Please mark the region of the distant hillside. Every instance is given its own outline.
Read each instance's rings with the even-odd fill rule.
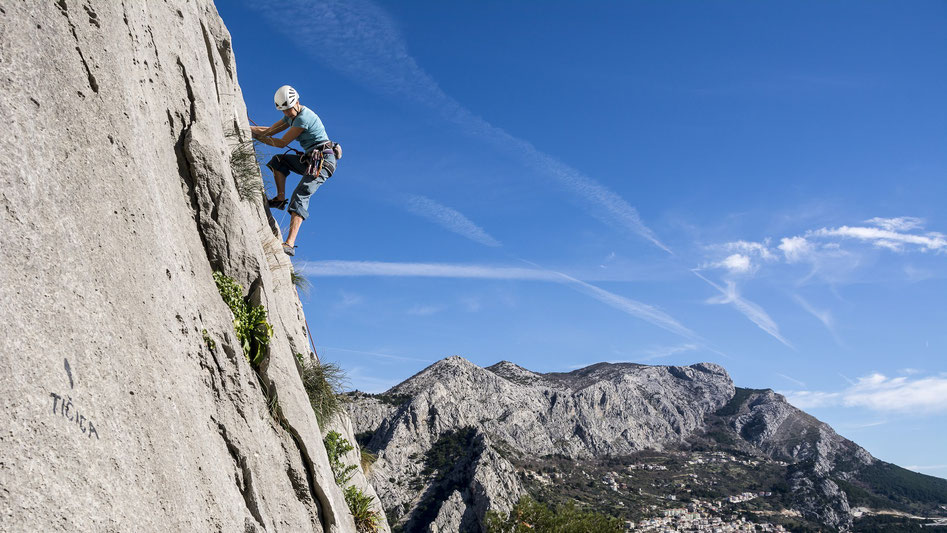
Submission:
[[[484,531],[487,510],[506,513],[526,494],[550,504],[576,503],[582,508],[642,524],[693,519],[717,520],[721,525],[742,519],[796,530],[845,529],[875,522],[909,520],[895,515],[878,515],[877,511],[928,516],[941,512],[947,481],[917,474],[878,460],[813,417],[791,406],[774,391],[736,388],[724,368],[706,362],[684,367],[601,363],[567,373],[537,373],[505,361],[483,369],[457,356],[436,363],[381,395],[352,393],[349,409],[360,443],[378,456],[370,474],[396,531]]]

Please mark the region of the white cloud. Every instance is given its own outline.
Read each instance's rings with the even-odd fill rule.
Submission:
[[[853,429],[861,429],[865,428],[874,427],[886,424],[887,422],[886,420],[877,421],[869,422],[859,424],[855,424],[844,426]]]
[[[720,297],[711,298],[707,302],[713,304],[731,304],[739,311],[764,331],[775,338],[788,347],[793,348],[792,344],[780,334],[778,326],[772,318],[758,305],[743,298],[738,294],[735,283],[731,281],[726,281],[726,288],[722,287],[695,271],[691,271],[697,276],[716,289],[721,293]]]
[[[752,274],[759,270],[761,264],[780,260],[778,255],[770,247],[770,240],[766,239],[762,242],[757,242],[741,240],[712,245],[706,247],[716,259],[700,264],[700,269],[720,269],[725,270],[732,276]]]
[[[841,392],[795,391],[784,393],[792,404],[800,408],[826,407],[830,406],[861,407],[880,412],[896,412],[908,414],[930,414],[947,412],[947,376],[932,376],[914,379],[903,377],[890,378],[880,373],[874,373],[860,378]]]
[[[831,393],[815,391],[804,391],[795,391],[781,392],[793,406],[803,410],[807,409],[823,407],[837,404],[842,393]]]
[[[727,270],[730,275],[749,274],[755,272],[760,267],[754,259],[767,262],[779,259],[769,248],[769,241],[759,242],[752,242],[740,240],[706,247],[714,253],[722,252],[730,254],[721,259],[704,263],[699,268],[704,269],[710,268]]]
[[[912,465],[910,466],[905,466],[904,468],[911,470],[920,472],[926,470],[936,470],[947,469],[947,465]]]
[[[483,306],[482,300],[478,297],[466,297],[461,299],[461,303],[463,304],[467,311],[472,312],[477,312],[481,310]]]
[[[795,384],[801,387],[806,387],[805,383],[797,379],[791,377],[787,375],[780,373],[776,373],[776,375],[794,383]]]
[[[427,363],[434,363],[435,360],[394,355],[386,353],[371,351],[356,350],[344,348],[328,346],[318,346],[318,352],[320,357],[326,357],[337,361],[341,358],[328,357],[336,352],[343,352],[370,356],[374,357],[399,361],[409,361]]]
[[[608,264],[612,263],[616,258],[617,257],[616,252],[612,251],[605,257],[603,261],[599,266],[599,267],[603,269],[607,269],[608,268]]]
[[[349,261],[328,260],[324,261],[298,261],[296,264],[305,275],[320,277],[384,276],[409,277],[462,278],[517,280],[550,281],[561,281],[560,276],[550,271],[517,267],[500,267],[483,265],[428,263],[401,263],[366,261]]]
[[[364,367],[355,366],[346,369],[348,380],[352,389],[368,393],[378,393],[385,392],[399,383],[400,379],[392,378],[387,376],[381,377],[369,374]]]
[[[615,294],[595,286],[561,273],[556,273],[571,287],[625,313],[653,324],[666,330],[684,337],[695,339],[700,338],[697,334],[682,325],[668,314],[653,306]]]
[[[830,310],[817,308],[812,305],[800,295],[794,293],[793,297],[796,302],[807,312],[819,320],[830,333],[835,341],[841,347],[848,348],[839,336],[836,330],[834,316]]]
[[[744,273],[750,271],[752,266],[749,257],[741,254],[733,254],[722,261],[722,266],[723,266],[733,273]]]
[[[419,316],[427,316],[439,313],[445,310],[447,308],[445,306],[435,305],[415,305],[406,312],[409,314]]]
[[[357,294],[344,291],[340,291],[341,300],[335,304],[336,308],[341,309],[347,308],[359,305],[363,302],[363,297]]]
[[[733,254],[719,261],[706,263],[700,266],[701,269],[722,269],[728,271],[730,275],[746,274],[756,270],[757,267],[753,264],[751,258],[742,254]]]
[[[797,294],[793,296],[794,300],[805,310],[819,320],[829,331],[834,333],[834,328],[835,322],[831,311],[817,309],[799,295]]]
[[[723,244],[723,248],[729,251],[733,251],[740,252],[744,254],[755,255],[759,256],[761,259],[769,261],[777,259],[777,257],[769,248],[769,240],[762,243],[756,242],[750,242],[741,240]]]
[[[701,345],[694,343],[679,344],[681,345],[656,347],[644,351],[644,357],[637,360],[644,361],[667,357],[681,353],[692,351],[699,349]]]
[[[903,250],[906,245],[913,245],[924,251],[947,251],[947,236],[937,232],[929,232],[923,235],[919,234],[902,233],[888,229],[873,227],[860,227],[842,226],[838,228],[823,228],[806,233],[808,237],[818,237],[823,238],[838,237],[854,239],[869,242],[875,246],[887,248],[897,251]]]
[[[889,218],[875,217],[864,222],[874,225],[890,231],[906,231],[917,228],[923,228],[924,220],[916,217],[903,217]]]
[[[653,306],[605,290],[562,273],[541,268],[498,267],[479,265],[463,265],[432,263],[396,263],[365,261],[298,261],[296,264],[300,271],[309,276],[386,276],[490,279],[541,281],[561,283],[625,313],[682,336],[694,339],[700,338],[697,334],[685,327],[668,314]]]
[[[911,380],[905,377],[889,378],[879,373],[858,379],[856,383],[845,395],[843,404],[847,406],[860,406],[883,411],[947,411],[947,377],[929,377]]]
[[[803,237],[795,236],[797,237],[782,238],[778,248],[783,252],[787,262],[792,263],[801,261],[812,252],[812,245]]]
[[[406,207],[411,212],[428,219],[450,231],[471,240],[487,246],[496,247],[501,246],[500,242],[491,236],[458,211],[443,205],[427,197],[419,195],[408,195],[406,199]]]
[[[874,218],[865,221],[872,226],[854,226],[826,227],[810,230],[801,235],[782,237],[775,249],[782,253],[782,259],[786,264],[805,263],[811,266],[811,271],[798,283],[803,283],[816,275],[832,282],[845,281],[852,271],[864,265],[872,263],[853,242],[902,253],[919,252],[947,253],[947,236],[938,232],[922,232],[923,220],[916,217]],[[762,264],[780,259],[769,247],[770,239],[761,242],[736,241],[707,247],[713,251],[725,250],[739,253],[721,260],[719,255],[712,260],[702,263],[700,268],[725,268],[732,274],[755,272]],[[906,267],[905,271],[907,276],[918,275],[920,271],[913,267]],[[749,266],[744,258],[749,257]],[[762,261],[754,261],[758,256]]]

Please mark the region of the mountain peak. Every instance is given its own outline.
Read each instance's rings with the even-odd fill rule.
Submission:
[[[485,368],[485,369],[503,378],[516,383],[525,384],[532,384],[542,379],[542,374],[536,373],[509,361],[504,360]]]
[[[430,387],[437,383],[445,383],[459,379],[467,381],[471,379],[474,374],[484,372],[483,369],[461,356],[453,355],[435,362],[388,391],[389,393],[414,395],[419,391]]]

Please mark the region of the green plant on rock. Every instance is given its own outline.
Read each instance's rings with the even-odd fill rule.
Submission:
[[[355,465],[346,465],[342,459],[345,454],[355,449],[348,440],[343,438],[340,433],[331,430],[324,438],[324,443],[332,470],[337,484],[341,487],[351,479],[358,467]]]
[[[353,517],[358,532],[374,533],[378,531],[378,524],[381,520],[381,516],[372,506],[373,502],[373,498],[355,486],[348,486],[343,491],[345,501]]]
[[[323,363],[317,360],[308,360],[298,355],[303,384],[320,427],[324,427],[332,418],[342,410],[344,400],[341,394],[345,381],[345,374],[343,370],[338,364],[329,362]]]
[[[216,349],[216,343],[210,336],[206,329],[202,329],[202,336],[206,346],[212,351]]]
[[[254,368],[258,367],[262,362],[266,354],[266,348],[273,335],[273,328],[267,321],[266,312],[262,305],[252,306],[243,298],[243,287],[233,279],[220,272],[214,272],[214,278],[221,296],[232,312],[234,316],[233,324],[236,335],[242,346],[245,356]]]
[[[336,483],[343,488],[343,492],[346,503],[354,519],[357,531],[367,533],[377,532],[381,516],[372,506],[373,498],[355,486],[344,487],[351,479],[358,468],[356,465],[346,465],[342,459],[345,454],[355,449],[350,442],[335,431],[331,431],[324,437],[324,443]]]

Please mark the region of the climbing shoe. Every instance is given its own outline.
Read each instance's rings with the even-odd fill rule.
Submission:
[[[295,246],[291,246],[283,242],[282,246],[283,250],[286,254],[290,256],[294,256],[295,254]]]
[[[268,206],[271,208],[275,208],[281,210],[285,209],[286,205],[287,205],[288,201],[287,199],[278,199],[274,198],[268,200]]]

